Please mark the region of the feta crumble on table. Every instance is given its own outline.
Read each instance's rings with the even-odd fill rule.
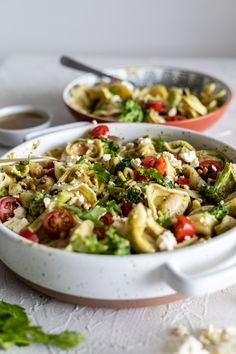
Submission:
[[[168,336],[166,340],[162,349],[159,354],[236,354],[236,327],[228,327],[219,329],[215,328],[211,325],[201,330],[200,335],[196,336],[191,333],[185,326],[181,325],[177,327],[174,335]]]

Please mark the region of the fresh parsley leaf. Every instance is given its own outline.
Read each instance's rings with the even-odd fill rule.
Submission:
[[[138,171],[141,175],[145,176],[148,181],[153,180],[157,183],[159,184],[163,184],[164,180],[163,175],[157,170],[153,168],[145,169],[144,167],[140,167],[139,166]]]
[[[93,168],[94,172],[95,170],[95,175],[97,179],[103,182],[108,183],[110,179],[111,175],[110,172],[107,171],[104,167],[104,166],[98,163],[95,163],[92,168]]]
[[[62,349],[69,349],[80,344],[83,339],[84,339],[82,335],[80,333],[73,331],[67,331],[67,330],[61,333],[57,334],[48,334],[44,332],[40,329],[42,328],[34,326],[36,327],[31,327],[29,332],[33,340],[33,341],[43,343],[51,344],[56,346]]]
[[[84,220],[88,220],[88,219],[92,221],[97,225],[99,220],[102,216],[106,214],[107,211],[106,208],[97,205],[93,208],[87,211],[83,210],[73,206],[65,205],[64,208],[70,211],[76,215],[81,219]]]
[[[144,114],[141,106],[136,100],[132,99],[127,99],[122,102],[122,110],[121,115],[119,120],[125,122],[142,122],[144,119]]]
[[[59,347],[63,349],[68,349],[73,347],[79,344],[83,340],[83,336],[79,333],[72,331],[67,331],[57,334],[49,334],[45,333],[41,327],[37,326],[32,326],[28,317],[23,307],[13,304],[7,303],[1,300],[0,305],[0,348],[7,350],[14,345],[21,346],[27,346],[33,342],[39,342],[47,344],[51,344]]]

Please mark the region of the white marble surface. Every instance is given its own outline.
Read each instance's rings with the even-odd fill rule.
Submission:
[[[235,325],[236,309],[236,286],[202,298],[194,298],[157,307],[125,310],[95,309],[72,305],[56,301],[32,290],[20,282],[6,269],[4,265],[0,264],[0,299],[20,304],[25,307],[35,324],[39,324],[49,331],[54,332],[68,329],[81,331],[86,337],[86,341],[79,347],[68,352],[72,354],[158,354],[160,344],[165,334],[173,327],[181,323],[188,325],[192,330],[212,323],[217,326],[230,325]],[[71,80],[78,76],[76,72],[63,68],[59,66],[57,57],[37,56],[23,56],[17,55],[0,61],[0,106],[25,103],[35,104],[44,107],[52,112],[55,118],[54,125],[73,121],[63,104],[61,94],[63,87]],[[156,59],[152,58],[148,60],[125,58],[106,58],[82,58],[92,64],[102,67],[107,67],[138,64],[151,64],[155,65],[164,64],[189,68],[209,73],[218,77],[227,82],[235,93],[236,89],[236,59],[197,59]],[[222,120],[210,129],[206,133],[236,145],[235,136],[236,103],[234,98],[232,104]],[[9,354],[48,354],[65,353],[57,349],[41,345],[33,345],[27,348],[15,348],[8,350]],[[6,150],[0,147],[0,153]]]

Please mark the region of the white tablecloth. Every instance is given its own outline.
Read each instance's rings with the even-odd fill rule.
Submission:
[[[236,311],[236,286],[216,293],[199,298],[191,298],[186,300],[157,307],[125,310],[95,309],[72,305],[56,301],[28,288],[18,280],[0,262],[0,299],[24,306],[35,324],[41,324],[47,331],[55,332],[68,329],[81,331],[86,337],[86,341],[79,347],[73,349],[68,353],[93,354],[157,354],[159,346],[164,335],[170,328],[180,324],[185,324],[193,329],[213,323],[217,326],[235,325]],[[64,86],[78,75],[75,71],[60,67],[57,56],[24,56],[16,55],[0,61],[0,106],[19,104],[34,104],[50,110],[54,115],[54,125],[75,121],[65,109],[61,96]],[[102,67],[123,66],[136,64],[141,65],[170,65],[193,69],[214,75],[228,83],[235,92],[236,90],[236,59],[158,59],[152,58],[148,60],[125,58],[82,58],[86,62]],[[234,98],[230,108],[221,120],[205,133],[235,145],[235,135],[236,103]],[[41,345],[33,345],[27,348],[15,348],[8,350],[9,354],[29,354],[64,353],[58,349]],[[0,154],[6,150],[0,147]]]

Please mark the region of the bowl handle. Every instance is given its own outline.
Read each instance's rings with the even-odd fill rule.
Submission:
[[[162,275],[163,280],[172,288],[178,292],[184,295],[189,296],[198,296],[203,295],[217,291],[230,286],[236,283],[236,264],[227,266],[218,270],[211,271],[199,274],[189,275],[180,270],[178,264],[173,262],[168,262],[163,265],[161,269]]]

